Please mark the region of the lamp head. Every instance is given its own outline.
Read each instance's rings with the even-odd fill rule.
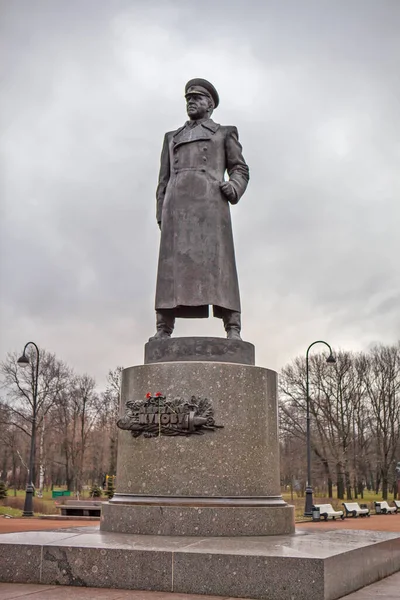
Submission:
[[[28,357],[24,354],[17,360],[17,364],[21,367],[25,367],[29,366],[30,363]]]
[[[335,364],[336,362],[336,360],[332,353],[331,353],[327,359],[326,362],[329,364]]]

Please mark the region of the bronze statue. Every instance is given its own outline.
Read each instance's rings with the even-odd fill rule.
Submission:
[[[165,135],[157,191],[157,219],[161,232],[155,306],[156,310],[157,330],[151,340],[170,337],[174,328],[175,318],[207,318],[211,304],[214,316],[222,318],[228,339],[240,339],[241,321],[241,309],[229,204],[236,204],[246,189],[249,178],[249,169],[243,157],[236,127],[219,125],[210,118],[212,113],[219,103],[219,96],[213,85],[204,79],[193,79],[186,84],[185,95],[189,120],[180,128]],[[230,179],[224,181],[226,171]]]

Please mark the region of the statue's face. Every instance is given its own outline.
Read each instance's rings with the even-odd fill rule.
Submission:
[[[203,95],[195,94],[189,94],[186,96],[187,108],[187,114],[191,120],[197,120],[202,119],[208,116],[208,112],[210,107],[210,101],[208,97]]]

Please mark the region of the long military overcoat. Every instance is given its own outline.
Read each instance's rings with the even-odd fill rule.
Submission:
[[[229,203],[219,187],[226,171],[236,192],[235,204],[245,191],[249,177],[249,171],[242,154],[236,127],[219,125],[209,118],[192,128],[189,123],[176,131],[167,133],[164,138],[157,194],[157,220],[161,225],[161,234],[155,305],[156,310],[173,309],[176,317],[208,317],[208,306],[213,304],[215,316],[222,316],[217,312],[220,307],[240,312],[240,300]]]

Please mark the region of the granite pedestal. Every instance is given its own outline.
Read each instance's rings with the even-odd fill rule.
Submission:
[[[280,492],[277,417],[276,372],[253,366],[251,348],[216,340],[215,345],[219,360],[207,359],[214,345],[212,338],[198,341],[186,340],[180,344],[164,343],[167,360],[159,362],[161,349],[147,348],[147,364],[123,370],[121,393],[121,423],[129,425],[142,399],[150,392],[151,428],[146,430],[149,415],[138,413],[133,421],[133,429],[120,431],[119,438],[116,495],[103,506],[100,529],[94,527],[0,535],[0,581],[106,587],[254,598],[265,600],[334,600],[400,570],[400,534],[360,531],[341,531],[294,533],[294,510],[283,501]],[[187,400],[191,408],[183,417],[184,435],[170,435],[164,424],[179,422],[179,418],[165,412],[158,391],[168,399],[179,397]],[[212,407],[213,414],[196,425],[196,406]],[[191,357],[185,362],[185,348]]]
[[[28,532],[0,535],[0,582],[36,583],[146,590],[193,594],[207,594],[225,597],[245,597],[266,600],[334,600],[400,570],[400,534],[342,530],[325,532],[301,533],[284,536],[204,538],[129,535],[100,532],[95,527],[53,531]]]
[[[205,397],[211,402],[217,427],[213,430],[205,429],[182,435],[161,435],[132,437],[130,431],[119,431],[116,495],[103,509],[100,530],[125,533],[194,536],[278,535],[292,533],[294,529],[294,510],[281,497],[280,488],[277,413],[277,377],[275,372],[249,364],[230,363],[231,357],[254,362],[254,347],[246,342],[208,338],[180,338],[150,342],[147,346],[157,347],[160,353],[163,344],[168,357],[168,362],[155,362],[125,369],[122,376],[121,397],[121,416],[127,402],[146,398],[146,393],[159,391],[168,399],[179,398],[196,402]],[[147,350],[147,361],[154,359],[155,350]],[[187,348],[191,359],[184,361]],[[206,360],[210,354],[220,360]]]

